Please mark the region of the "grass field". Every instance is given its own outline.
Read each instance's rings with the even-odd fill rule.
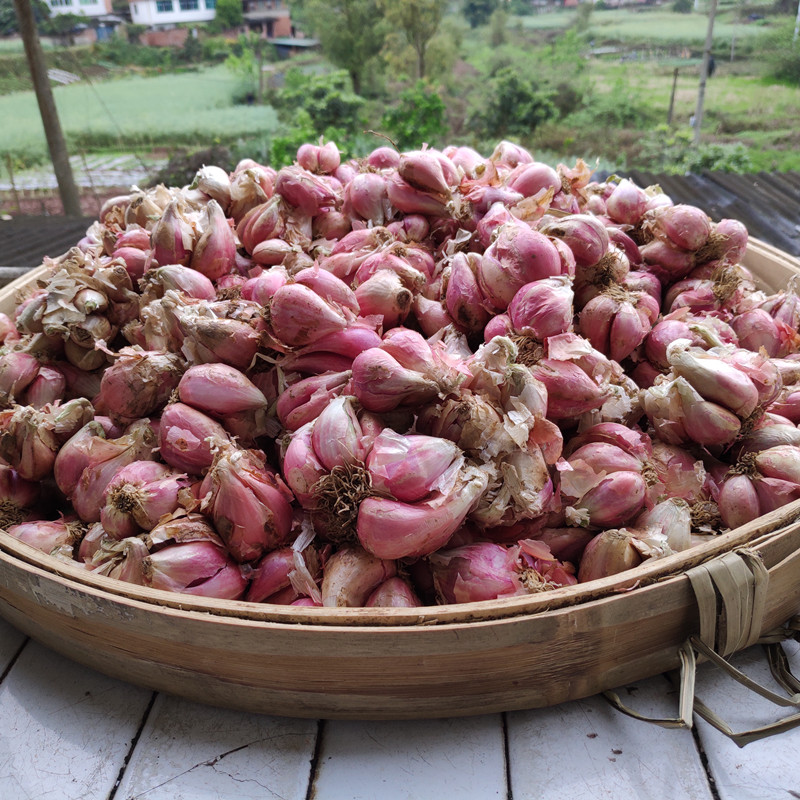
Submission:
[[[144,147],[184,145],[207,146],[217,143],[228,143],[246,135],[256,135],[273,131],[278,121],[271,107],[234,105],[231,99],[237,82],[224,67],[215,67],[192,73],[167,74],[154,77],[127,77],[95,84],[84,82],[54,88],[54,92],[63,130],[73,150],[128,150]],[[0,119],[15,121],[0,127],[0,154],[10,153],[14,158],[28,162],[46,158],[46,141],[34,94],[26,92],[0,96]]]
[[[637,9],[617,9],[595,10],[589,20],[589,32],[596,40],[663,44],[678,44],[690,46],[702,45],[706,36],[708,20],[706,13],[677,14],[664,7],[644,7]],[[722,10],[715,18],[714,37],[716,42],[730,42],[734,36],[739,41],[762,34],[766,27],[762,22],[743,22],[736,19],[735,12]],[[565,9],[519,18],[521,26],[529,30],[553,30],[569,26],[575,19],[575,9]]]

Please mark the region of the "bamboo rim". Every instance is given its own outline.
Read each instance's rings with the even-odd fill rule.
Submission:
[[[43,553],[0,530],[0,559],[41,570],[64,580],[77,591],[99,592],[107,596],[144,603],[151,606],[258,622],[329,627],[368,627],[436,625],[506,619],[544,613],[623,593],[632,594],[638,588],[679,576],[687,570],[741,546],[763,542],[779,536],[789,525],[800,522],[800,499],[740,527],[715,537],[712,541],[664,558],[647,562],[634,569],[610,577],[530,595],[499,598],[494,600],[406,609],[390,608],[333,608],[282,606],[244,601],[220,600],[147,588],[99,575]],[[758,240],[750,239],[745,260],[765,261],[787,273],[800,276],[800,261]],[[17,294],[50,271],[43,265],[0,291],[0,308],[13,301]],[[762,283],[773,289],[765,275],[757,274]]]
[[[148,588],[106,577],[41,552],[0,530],[0,558],[38,569],[57,576],[79,591],[89,591],[159,607],[269,623],[346,627],[434,625],[503,619],[544,613],[621,594],[632,595],[639,589],[657,582],[681,576],[685,571],[745,545],[753,546],[777,539],[791,524],[800,524],[800,499],[736,529],[718,536],[709,542],[670,556],[645,563],[634,569],[605,578],[535,594],[500,598],[494,600],[414,608],[338,608],[285,606],[239,600],[221,600]]]

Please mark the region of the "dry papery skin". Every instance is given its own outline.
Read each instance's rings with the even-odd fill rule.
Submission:
[[[405,151],[382,146],[360,159],[343,159],[334,142],[302,144],[293,165],[277,170],[247,159],[230,172],[206,165],[190,186],[140,189],[108,201],[81,241],[10,297],[0,328],[0,524],[12,534],[30,521],[71,526],[51,549],[44,536],[33,545],[98,574],[169,591],[286,605],[422,606],[537,594],[622,573],[684,551],[800,498],[800,306],[794,284],[768,295],[744,263],[748,232],[735,220],[712,220],[698,207],[673,203],[658,187],[639,187],[625,178],[596,182],[587,163],[546,165],[520,146],[501,141],[489,156],[458,146]]]

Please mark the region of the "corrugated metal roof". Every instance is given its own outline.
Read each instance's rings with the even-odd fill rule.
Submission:
[[[39,266],[45,256],[56,257],[65,252],[82,238],[93,220],[89,218],[57,216],[19,216],[6,220],[0,220],[0,265],[10,267],[32,267]]]

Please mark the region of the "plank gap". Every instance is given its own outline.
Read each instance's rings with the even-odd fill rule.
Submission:
[[[106,800],[114,800],[116,794],[120,786],[126,770],[129,764],[151,712],[157,696],[159,692],[153,692],[141,718],[138,728],[131,741],[131,744],[121,766],[115,782]]]
[[[507,712],[501,712],[503,743],[503,750],[505,770],[506,786],[506,800],[513,800],[513,791],[511,779],[511,774],[510,751],[509,740],[508,717]]]
[[[691,729],[693,738],[700,760],[702,767],[706,774],[710,791],[714,800],[721,800],[711,768],[696,725],[693,725]]]
[[[314,751],[310,762],[309,777],[307,790],[305,800],[314,800],[316,796],[316,784],[319,772],[319,765],[321,757],[325,728],[325,719],[320,719],[317,723],[317,731]]]
[[[26,636],[10,660],[5,670],[0,675],[0,683],[1,685],[18,660],[22,652],[30,640],[30,638]]]

